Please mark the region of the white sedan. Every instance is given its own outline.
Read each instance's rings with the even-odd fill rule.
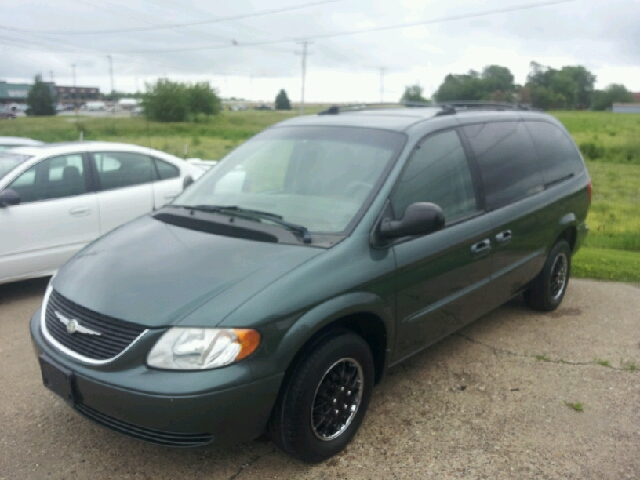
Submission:
[[[51,275],[68,259],[91,241],[124,223],[158,208],[171,201],[191,182],[203,174],[204,169],[162,152],[138,146],[103,142],[72,142],[31,147],[21,147],[0,153],[0,284],[25,279]]]
[[[2,136],[0,138],[0,151],[4,151],[9,149],[18,147],[23,146],[38,146],[43,144],[43,142],[22,137]]]

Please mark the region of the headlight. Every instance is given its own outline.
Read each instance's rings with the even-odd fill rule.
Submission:
[[[201,370],[221,367],[238,361],[248,356],[256,350],[260,343],[260,336],[257,331],[246,329],[225,329],[185,328],[175,327],[167,331],[157,342],[148,355],[147,362],[149,366],[162,369],[181,370]]]

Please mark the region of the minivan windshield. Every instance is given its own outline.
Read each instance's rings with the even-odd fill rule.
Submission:
[[[220,207],[255,211],[276,215],[282,220],[305,228],[311,232],[334,234],[343,233],[365,205],[381,180],[382,174],[404,144],[405,137],[402,133],[365,128],[313,126],[274,127],[252,138],[227,156],[175,200],[174,206],[207,208]]]
[[[17,166],[23,162],[31,157],[27,155],[23,155],[15,154],[8,152],[0,152],[0,180]]]

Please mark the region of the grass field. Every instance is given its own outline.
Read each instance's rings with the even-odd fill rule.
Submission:
[[[640,115],[614,114],[607,112],[553,112],[555,116],[568,128],[586,159],[593,186],[593,201],[588,220],[591,230],[583,247],[574,258],[573,276],[612,280],[640,282]],[[101,140],[131,143],[152,147],[182,157],[187,144],[187,156],[208,159],[219,159],[236,146],[273,123],[295,116],[298,112],[277,112],[247,111],[243,112],[226,112],[203,123],[164,124],[147,121],[141,118],[98,118],[80,117],[77,123],[73,117],[33,118],[19,118],[15,120],[0,120],[0,135],[24,136],[49,142],[77,140],[81,130],[85,140]]]

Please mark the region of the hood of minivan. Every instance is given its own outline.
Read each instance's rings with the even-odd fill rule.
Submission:
[[[84,249],[61,268],[52,283],[54,289],[70,300],[84,307],[102,314],[154,328],[176,324],[201,306],[215,298],[215,312],[209,326],[215,326],[235,309],[284,274],[324,251],[316,248],[232,238],[166,224],[149,216],[144,216],[106,235]]]

